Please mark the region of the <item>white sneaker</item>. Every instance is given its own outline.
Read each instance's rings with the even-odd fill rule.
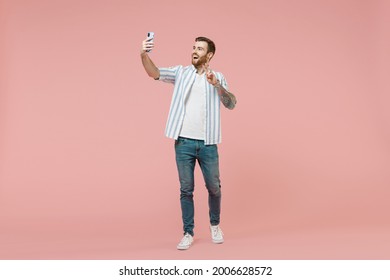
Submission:
[[[177,249],[181,250],[185,250],[189,248],[191,245],[193,241],[193,236],[188,233],[186,233],[183,237],[180,242],[177,246]]]
[[[223,233],[219,225],[214,226],[210,225],[211,235],[213,243],[219,244],[224,242]]]

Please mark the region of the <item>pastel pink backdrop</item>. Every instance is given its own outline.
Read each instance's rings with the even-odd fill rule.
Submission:
[[[389,49],[389,3],[385,1],[308,1],[154,1],[98,1],[2,0],[0,4],[0,33],[0,259],[390,259],[389,195],[390,176]],[[208,240],[207,195],[199,168],[196,172],[196,242],[191,250],[179,253],[175,248],[181,234],[181,226],[178,185],[172,140],[163,136],[173,86],[154,81],[145,74],[139,58],[140,44],[148,31],[154,31],[156,46],[151,55],[157,66],[188,65],[194,37],[207,35],[216,42],[217,50],[210,67],[224,73],[239,102],[234,111],[223,110],[223,142],[220,147],[223,198],[222,227],[225,232],[226,243],[217,247]]]

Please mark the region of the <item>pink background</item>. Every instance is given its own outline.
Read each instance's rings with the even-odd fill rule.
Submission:
[[[389,50],[390,6],[388,1],[323,0],[273,1],[207,1],[43,0],[2,0],[0,7],[0,259],[390,259],[390,125]],[[212,244],[208,233],[207,196],[200,171],[196,169],[196,242],[187,252],[176,251],[176,245],[182,235],[178,183],[172,140],[163,136],[173,86],[154,81],[145,74],[139,56],[140,46],[148,31],[155,31],[156,48],[151,55],[157,66],[189,65],[194,37],[207,36],[216,42],[217,50],[210,66],[225,75],[238,100],[235,111],[223,110],[223,142],[220,147],[223,200],[222,225],[226,241],[222,246]]]

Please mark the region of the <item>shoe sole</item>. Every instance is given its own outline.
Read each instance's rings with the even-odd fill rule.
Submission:
[[[224,243],[224,240],[213,240],[211,241],[215,244],[220,244]]]
[[[186,246],[179,246],[178,244],[177,249],[180,250],[186,250],[190,248],[193,243],[193,241],[190,245]]]

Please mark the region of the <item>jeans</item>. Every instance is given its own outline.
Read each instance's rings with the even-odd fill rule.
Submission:
[[[193,199],[194,185],[194,171],[196,160],[199,163],[204,179],[206,187],[208,191],[209,216],[211,225],[218,225],[220,221],[221,199],[221,190],[219,168],[219,159],[217,145],[205,145],[203,140],[198,140],[180,137],[175,142],[176,162],[179,176],[180,186],[180,198],[184,233],[188,233],[194,236],[194,203]]]

